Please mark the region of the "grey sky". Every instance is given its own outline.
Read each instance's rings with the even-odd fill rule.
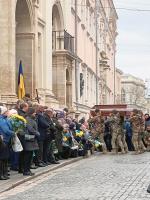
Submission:
[[[141,12],[129,11],[118,9],[117,8],[118,17],[119,15],[118,26],[118,32],[119,34],[117,40],[117,54],[116,61],[117,67],[124,71],[126,73],[130,73],[143,79],[150,78],[150,12]],[[118,8],[130,8],[145,9],[149,9],[150,11],[150,0],[114,0],[115,7]]]

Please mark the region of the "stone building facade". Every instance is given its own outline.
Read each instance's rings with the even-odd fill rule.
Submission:
[[[122,103],[124,104],[128,104],[130,107],[140,109],[144,111],[145,113],[147,110],[147,101],[145,97],[145,91],[146,87],[145,86],[145,82],[141,79],[133,76],[133,75],[128,74],[124,74],[123,73],[121,82],[122,86]]]
[[[122,102],[122,94],[121,93],[122,89],[122,85],[121,85],[123,73],[120,69],[116,68],[115,79],[115,104],[121,104]]]
[[[25,81],[26,92],[31,94],[34,99],[36,95],[35,90],[37,89],[41,98],[41,102],[49,105],[53,107],[68,107],[86,114],[91,107],[97,103],[114,103],[115,99],[115,60],[117,28],[116,25],[117,15],[112,0],[61,0],[1,0],[0,3],[0,28],[1,32],[0,49],[1,60],[0,65],[0,95],[1,101],[11,103],[17,100],[17,80],[19,63],[22,59]]]
[[[57,105],[57,101],[54,97],[52,90],[52,54],[51,49],[52,27],[51,21],[52,21],[51,5],[49,1],[33,0],[0,0],[0,31],[1,29],[0,38],[1,36],[0,44],[0,53],[1,57],[0,68],[0,80],[1,84],[0,89],[0,93],[1,101],[9,103],[16,101],[17,97],[17,80],[19,64],[20,60],[22,60],[24,73],[25,83],[26,92],[31,94],[32,97],[35,97],[35,89],[38,89],[40,96],[42,97],[41,101],[47,103],[51,105]]]

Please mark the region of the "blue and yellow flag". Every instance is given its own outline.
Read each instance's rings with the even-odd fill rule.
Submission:
[[[18,98],[21,99],[25,96],[25,87],[24,82],[23,71],[22,62],[20,61],[19,69],[18,80]]]

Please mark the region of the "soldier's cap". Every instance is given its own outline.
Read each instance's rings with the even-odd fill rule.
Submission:
[[[134,114],[138,114],[140,112],[136,109],[132,109],[134,110],[132,111]]]
[[[95,109],[95,113],[99,113],[101,111],[99,109]]]
[[[116,114],[115,115],[119,112],[116,110],[112,110],[112,114]]]

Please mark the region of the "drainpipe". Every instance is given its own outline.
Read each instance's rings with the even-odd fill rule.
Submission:
[[[96,30],[95,28],[96,36],[96,53],[95,51],[96,55],[95,57],[96,61],[95,59],[96,65],[96,104],[97,106],[99,101],[98,98],[98,4],[97,0],[95,0],[95,24]]]
[[[78,93],[78,63],[77,54],[78,40],[77,42],[78,32],[77,34],[78,29],[77,24],[78,26],[78,21],[77,14],[78,10],[77,3],[78,5],[78,0],[75,0],[75,85],[76,99],[76,108],[78,112],[78,104],[79,100]]]
[[[116,59],[115,57],[116,55],[116,50],[114,46],[114,104],[116,104],[116,65],[115,67],[116,63]]]

